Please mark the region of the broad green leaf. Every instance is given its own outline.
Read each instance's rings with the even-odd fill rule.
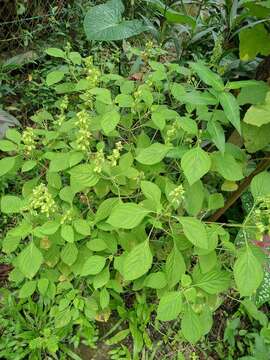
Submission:
[[[94,256],[90,256],[85,262],[82,269],[81,274],[82,276],[95,275],[101,272],[105,266],[106,260],[104,257],[97,255],[92,255]]]
[[[138,155],[136,158],[137,161],[145,165],[153,165],[162,161],[170,149],[170,147],[166,145],[159,143],[154,143],[148,147],[140,150]]]
[[[65,74],[64,72],[59,70],[56,70],[49,73],[46,78],[46,82],[48,86],[54,85],[55,84],[59,82],[63,79]]]
[[[47,54],[53,57],[66,58],[65,54],[61,49],[57,48],[47,48],[45,51]]]
[[[60,256],[62,261],[69,266],[70,266],[76,261],[78,254],[78,250],[76,245],[72,243],[67,243],[62,249]]]
[[[0,160],[0,177],[8,173],[12,170],[15,165],[16,161],[16,157],[7,157]]]
[[[14,143],[8,140],[0,140],[0,150],[4,152],[9,152],[18,150],[17,149],[17,145]]]
[[[141,207],[141,206],[134,203],[124,203],[122,204],[118,204],[113,208],[111,213],[107,221],[109,224],[117,228],[127,229],[131,229],[139,225],[144,218],[150,211]]]
[[[94,172],[93,167],[92,165],[86,164],[82,164],[74,167],[69,171],[70,175],[70,183],[72,191],[77,192],[84,190],[89,187],[96,185],[99,179],[98,175]]]
[[[134,102],[134,100],[132,96],[127,94],[118,94],[115,99],[115,103],[116,103],[122,108],[126,107],[129,108],[133,106]]]
[[[122,40],[139,34],[147,29],[141,21],[137,20],[122,20],[122,14],[124,10],[124,7],[121,0],[109,0],[104,4],[98,5],[90,8],[90,9],[86,14],[84,21],[84,29],[88,40],[111,41]]]
[[[168,256],[166,261],[165,270],[167,280],[169,288],[173,288],[180,280],[182,275],[186,272],[186,267],[184,259],[182,255],[175,245],[172,250]]]
[[[226,89],[232,90],[235,89],[244,88],[248,88],[258,86],[262,85],[261,84],[261,82],[256,80],[242,80],[238,81],[228,82],[226,85]]]
[[[147,287],[155,289],[161,289],[165,287],[167,283],[165,274],[163,272],[159,271],[160,272],[150,273],[145,279],[143,284],[146,288]]]
[[[262,197],[266,197],[270,195],[270,173],[265,171],[258,174],[252,179],[250,189],[251,187],[251,192],[255,200]]]
[[[6,132],[5,137],[15,143],[19,145],[20,144],[22,135],[15,129],[9,128],[8,129]]]
[[[21,212],[23,206],[23,202],[19,197],[11,195],[6,195],[1,198],[1,211],[6,214],[17,213]]]
[[[198,106],[201,105],[216,105],[218,102],[217,98],[210,93],[206,91],[203,92],[195,90],[193,90],[189,92],[182,96],[181,101],[183,103],[187,103],[192,105],[195,104]]]
[[[22,172],[27,172],[33,169],[37,164],[38,163],[34,160],[29,160],[25,162],[24,163],[21,169]]]
[[[108,265],[107,267],[102,270],[99,274],[95,275],[93,282],[94,289],[97,289],[102,287],[106,285],[110,279],[110,273]]]
[[[43,257],[41,252],[40,251],[35,245],[33,241],[29,243],[19,255],[17,259],[18,259],[18,267],[21,273],[26,277],[30,279],[31,279],[35,276],[39,269],[43,261]]]
[[[113,111],[106,112],[103,116],[101,120],[101,125],[102,129],[106,135],[107,135],[115,129],[120,120],[120,115],[118,111],[116,110],[111,110]]]
[[[180,220],[181,225],[182,223],[184,233],[185,235],[192,244],[199,248],[206,249],[208,249],[208,238],[206,228],[204,224],[199,220],[193,217],[181,217]]]
[[[14,236],[7,234],[3,240],[2,241],[2,251],[5,253],[9,254],[15,251],[18,247],[20,243],[21,239],[21,237],[19,236]]]
[[[211,139],[218,149],[223,153],[225,152],[225,134],[223,129],[221,125],[216,121],[209,121],[207,125],[207,130],[209,133],[211,137]]]
[[[236,181],[240,180],[244,177],[242,168],[242,164],[236,161],[234,157],[230,154],[226,152],[223,154],[220,152],[216,152],[212,154],[212,158],[213,164],[217,172],[224,177],[224,179],[231,181]]]
[[[202,177],[210,170],[211,164],[211,160],[207,152],[206,152],[199,147],[197,147],[187,151],[183,156],[181,160],[181,165],[183,169],[185,175],[190,185],[194,184],[196,182]]]
[[[243,121],[248,124],[260,127],[263,125],[270,123],[270,119],[269,115],[270,111],[270,102],[263,104],[253,105],[249,108],[245,114]]]
[[[198,278],[194,284],[196,286],[208,293],[211,294],[215,294],[219,293],[228,289],[230,281],[230,275],[227,271],[214,270],[210,271],[210,272],[203,274]]]
[[[240,111],[239,106],[236,99],[231,93],[227,92],[224,92],[219,95],[219,100],[224,110],[225,114],[228,119],[238,132],[240,134],[241,134],[240,115]]]
[[[245,146],[248,152],[253,153],[260,150],[264,149],[265,147],[269,145],[270,131],[270,124],[263,125],[260,127],[255,126],[244,123],[243,124],[242,126],[243,130],[243,135]]]
[[[81,55],[77,52],[70,52],[68,56],[70,60],[71,60],[73,64],[77,65],[81,65],[82,59]]]
[[[55,234],[58,229],[60,225],[61,224],[57,221],[47,221],[41,226],[37,228],[39,233],[41,233],[43,235],[51,235]]]
[[[182,319],[181,326],[182,333],[185,339],[191,343],[194,344],[199,341],[203,334],[203,330],[201,325],[199,316],[194,311],[190,305],[187,305],[186,311],[185,311]]]
[[[212,87],[217,91],[223,91],[224,89],[224,85],[222,80],[221,77],[212,71],[206,66],[201,63],[197,62],[198,63],[190,63],[191,68],[196,72],[204,83]]]
[[[267,30],[263,24],[258,24],[250,28],[245,28],[240,31],[239,36],[240,44],[239,48],[240,52],[240,59],[244,61],[248,61],[254,59],[258,54],[265,55],[265,56],[270,54],[270,36]]]
[[[268,319],[266,314],[262,311],[259,310],[256,304],[249,299],[245,298],[247,299],[242,300],[242,305],[244,305],[245,309],[250,316],[256,320],[259,321],[260,325],[266,327],[268,323]]]
[[[107,245],[104,240],[97,238],[98,239],[93,239],[87,242],[87,246],[90,250],[95,251],[102,251],[106,249],[107,247]]]
[[[164,295],[160,300],[157,311],[157,318],[162,321],[169,321],[177,319],[182,309],[182,296],[181,292],[175,291],[173,292],[169,292]]]
[[[114,207],[120,202],[119,198],[109,198],[100,203],[100,204],[95,215],[95,223],[97,223],[107,218],[111,213]]]
[[[234,265],[234,277],[236,282],[237,288],[239,291],[241,296],[252,296],[255,292],[261,283],[263,279],[263,271],[262,266],[255,256],[253,254],[248,246],[239,256]]]
[[[67,225],[63,224],[61,227],[61,235],[63,239],[70,243],[73,243],[74,241],[74,231],[72,226],[71,225]]]
[[[28,298],[33,294],[36,289],[36,285],[37,285],[36,281],[32,280],[30,281],[28,281],[25,283],[23,285],[20,289],[19,294],[19,298]]]
[[[40,292],[40,294],[44,296],[46,293],[48,289],[50,283],[48,279],[46,278],[40,278],[37,283],[37,287],[39,292]]]
[[[123,268],[123,275],[125,280],[129,281],[134,280],[140,277],[146,273],[151,267],[153,258],[149,245],[149,241],[147,240],[135,246],[128,254],[124,259]]]
[[[202,209],[203,203],[205,196],[205,192],[204,187],[201,181],[199,180],[192,185],[185,184],[184,203],[184,207],[188,214],[188,215],[193,216],[197,216],[200,212]]]
[[[222,208],[224,205],[224,198],[222,194],[220,193],[212,193],[214,194],[210,194],[208,198],[208,209],[210,210],[214,210],[220,208]]]
[[[86,236],[90,235],[91,232],[89,224],[86,220],[80,219],[78,219],[73,222],[73,223],[75,230],[80,234]]]
[[[157,211],[159,211],[161,207],[160,200],[161,202],[161,191],[159,187],[155,184],[149,181],[142,181],[141,184],[141,188],[144,195],[149,201],[155,205],[156,212]]]

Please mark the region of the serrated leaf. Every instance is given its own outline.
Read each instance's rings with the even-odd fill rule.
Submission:
[[[122,20],[122,14],[124,10],[123,3],[119,0],[111,0],[103,4],[92,7],[86,14],[84,21],[84,29],[88,39],[89,40],[111,41],[122,40],[141,33],[147,29],[140,20],[131,20],[130,21]]]
[[[240,134],[241,134],[240,115],[240,111],[239,106],[236,99],[232,94],[227,92],[224,92],[219,95],[219,100],[222,106],[226,116],[228,119],[238,132]]]
[[[89,187],[96,185],[99,179],[98,175],[93,171],[93,166],[88,164],[82,164],[75,167],[73,167],[69,172],[71,176],[70,179],[70,183],[72,191],[77,192],[81,191]]]
[[[165,270],[167,280],[169,288],[173,288],[180,280],[182,275],[184,274],[186,270],[186,266],[182,255],[179,251],[175,245],[172,250],[168,256],[166,261]]]
[[[1,198],[1,211],[6,214],[17,213],[21,212],[21,210],[23,206],[23,202],[19,197],[11,195],[6,195]]]
[[[39,269],[43,261],[43,257],[41,252],[40,251],[35,245],[33,241],[19,254],[18,259],[18,267],[21,273],[26,277],[30,279],[31,279],[35,276]]]
[[[76,245],[72,243],[68,243],[63,247],[61,252],[60,255],[62,261],[69,266],[70,266],[76,261],[78,254],[78,250]]]
[[[116,110],[111,110],[113,111],[106,112],[103,116],[101,120],[101,125],[102,129],[106,135],[107,135],[115,129],[120,120],[120,115],[118,111]]]
[[[170,292],[164,295],[160,300],[157,311],[157,318],[162,321],[170,321],[176,319],[179,315],[182,309],[182,296],[181,292],[176,291],[174,292]]]
[[[170,147],[166,145],[159,143],[155,143],[146,148],[141,150],[136,158],[137,161],[145,165],[153,165],[162,161],[170,149]]]
[[[261,197],[266,197],[270,195],[270,173],[265,171],[258,174],[252,179],[250,187],[251,188],[251,192],[255,200]]]
[[[149,245],[149,241],[147,240],[135,246],[127,256],[125,257],[123,267],[123,275],[125,280],[129,281],[134,280],[140,277],[146,273],[151,267],[153,258]]]
[[[237,288],[239,291],[241,296],[250,296],[254,294],[254,293],[260,285],[263,279],[263,270],[261,264],[253,254],[249,247],[247,247],[244,252],[240,254],[234,265],[234,277],[236,282]]]
[[[193,284],[208,293],[213,295],[226,290],[228,289],[230,281],[230,275],[228,272],[224,271],[217,270],[213,270],[204,274],[203,274],[197,278],[195,283]]]
[[[183,230],[185,235],[191,243],[199,248],[206,249],[208,249],[208,238],[206,228],[204,224],[199,220],[193,217],[181,217],[179,220],[183,227]]]
[[[201,63],[197,62],[198,63],[190,63],[191,68],[196,72],[204,83],[212,87],[217,91],[223,91],[224,89],[224,85],[222,80],[220,76],[212,71],[206,66]]]
[[[144,218],[150,211],[134,203],[125,203],[121,204],[117,204],[113,209],[107,221],[109,224],[117,228],[127,229],[131,229],[139,225]]]
[[[81,274],[82,276],[95,275],[101,272],[105,265],[106,261],[107,260],[103,257],[98,255],[92,255],[94,256],[90,256],[85,262],[82,268]]]
[[[199,341],[203,334],[203,330],[201,325],[199,316],[196,314],[190,305],[188,305],[186,310],[184,313],[181,324],[181,328],[183,335],[187,341],[188,341],[193,344],[194,344]]]
[[[210,170],[211,164],[211,160],[208,154],[203,150],[199,147],[197,147],[187,151],[183,156],[181,160],[181,165],[183,169],[185,175],[190,185],[194,184],[196,182],[202,177]]]

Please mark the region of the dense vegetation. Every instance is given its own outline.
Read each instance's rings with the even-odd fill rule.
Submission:
[[[4,359],[226,359],[269,360],[270,346],[269,303],[270,299],[269,251],[270,247],[270,160],[269,156],[270,134],[270,38],[269,27],[270,5],[268,1],[166,1],[130,1],[110,0],[106,3],[98,2],[69,4],[64,11],[73,15],[63,25],[57,21],[50,36],[39,33],[39,38],[27,44],[27,49],[12,57],[5,56],[1,64],[0,155],[1,229],[0,279],[2,287],[0,294],[0,357]]]

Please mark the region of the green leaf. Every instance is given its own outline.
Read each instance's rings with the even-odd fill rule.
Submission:
[[[11,195],[6,195],[1,198],[1,211],[6,214],[17,213],[21,212],[23,206],[23,202],[19,197]]]
[[[110,134],[116,127],[120,120],[120,115],[118,111],[116,110],[111,110],[113,111],[106,112],[103,116],[101,120],[101,125],[102,129],[106,135]]]
[[[71,225],[67,225],[63,224],[61,227],[61,235],[63,239],[70,243],[73,243],[74,241],[74,231],[72,226]]]
[[[82,276],[95,275],[101,272],[105,266],[106,260],[104,257],[97,255],[92,255],[94,256],[90,256],[86,261],[83,266],[81,273]]]
[[[224,131],[221,125],[216,121],[209,121],[207,125],[207,130],[209,133],[211,137],[211,139],[218,149],[223,153],[225,152],[225,136]]]
[[[161,191],[157,185],[149,181],[141,181],[141,188],[144,195],[152,204],[154,204],[156,211],[159,211],[161,207],[160,200],[161,202]]]
[[[123,275],[125,280],[129,281],[134,280],[140,277],[146,273],[151,267],[153,258],[149,245],[149,241],[147,240],[135,246],[127,256],[125,257],[123,267]]]
[[[180,217],[180,223],[182,224],[184,233],[185,235],[192,244],[199,248],[206,249],[208,249],[208,238],[206,228],[204,224],[199,220],[193,217]]]
[[[165,294],[160,300],[157,311],[157,318],[162,321],[168,321],[175,320],[179,315],[182,309],[182,297],[181,292],[176,291],[174,292],[170,292]]]
[[[166,145],[159,143],[155,143],[146,148],[141,150],[136,158],[137,161],[145,165],[153,165],[162,161],[170,149],[170,147]]]
[[[48,279],[46,278],[40,278],[38,281],[37,286],[38,290],[42,296],[46,296],[45,295],[48,289],[50,283]]]
[[[53,85],[59,82],[63,79],[65,74],[64,72],[59,70],[56,70],[49,73],[46,78],[46,84],[49,86]]]
[[[193,216],[197,216],[200,212],[202,209],[203,203],[205,196],[205,192],[204,187],[201,181],[200,180],[191,185],[190,187],[187,183],[185,186],[184,201],[184,207],[188,214],[188,215]]]
[[[146,288],[147,287],[155,289],[161,289],[165,287],[167,283],[165,275],[163,272],[159,271],[159,272],[149,274],[145,279],[143,284]]]
[[[99,205],[99,206],[95,215],[95,223],[97,223],[107,218],[111,213],[114,207],[120,202],[119,198],[110,198],[105,200]]]
[[[257,259],[253,254],[248,246],[240,255],[236,261],[234,265],[234,276],[236,284],[241,296],[249,296],[253,295],[261,283],[264,275],[262,267],[260,263]]]
[[[56,48],[47,48],[45,51],[47,54],[53,57],[65,58],[63,59],[67,58],[66,57],[65,53],[60,49]]]
[[[113,41],[126,39],[139,34],[147,29],[140,20],[122,20],[122,14],[124,10],[124,6],[120,0],[111,0],[106,3],[92,7],[86,14],[84,21],[84,29],[88,40]]]
[[[255,152],[263,149],[267,146],[269,145],[270,131],[270,124],[267,124],[260,127],[255,126],[244,123],[243,124],[243,135],[245,146],[248,152],[255,153]]]
[[[227,290],[229,286],[230,280],[230,274],[225,271],[215,270],[210,271],[210,272],[203,274],[198,278],[197,278],[195,283],[193,284],[203,290],[209,294],[216,294],[223,291]]]
[[[125,107],[129,108],[133,106],[134,102],[134,100],[132,96],[131,95],[123,94],[118,94],[115,99],[115,103],[117,103],[121,108]]]
[[[270,123],[270,119],[269,115],[270,111],[270,102],[263,104],[253,105],[249,108],[245,114],[243,121],[248,124],[260,127],[263,125]]]
[[[19,145],[21,141],[21,137],[22,137],[20,133],[16,130],[11,128],[7,128],[9,129],[6,132],[5,137],[15,143]]]
[[[234,157],[230,154],[226,152],[223,154],[220,152],[214,152],[216,153],[212,154],[212,158],[213,164],[217,172],[224,177],[224,179],[231,181],[236,181],[240,180],[244,177],[242,168],[242,164],[236,161]]]
[[[75,66],[76,65],[81,65],[82,59],[81,55],[77,52],[70,52],[69,54],[69,58]]]
[[[8,173],[12,170],[15,165],[16,161],[16,157],[7,157],[0,160],[0,177]]]
[[[107,289],[105,288],[103,288],[100,292],[100,305],[101,309],[105,309],[109,304],[110,300],[110,295]]]
[[[204,83],[212,87],[217,91],[223,91],[224,89],[224,85],[222,80],[220,76],[213,72],[206,66],[201,63],[190,63],[191,68],[196,72]]]
[[[258,54],[265,55],[265,56],[270,54],[270,36],[267,30],[263,24],[259,24],[250,28],[246,28],[241,30],[239,34],[240,46],[239,45],[240,55],[240,59],[244,61],[248,61],[254,59]]]
[[[102,287],[106,285],[110,279],[110,274],[109,267],[106,267],[98,274],[94,277],[93,283],[94,289],[97,289]]]
[[[97,183],[99,179],[98,175],[93,171],[93,166],[88,164],[82,164],[74,167],[69,172],[71,176],[70,179],[70,183],[72,191],[77,192],[84,190],[89,187],[92,187],[97,184]]]
[[[186,271],[186,267],[184,259],[182,255],[179,251],[175,245],[172,250],[168,256],[166,261],[165,270],[167,280],[169,288],[173,288],[180,280],[182,276],[185,272]]]
[[[27,246],[24,249],[19,255],[17,259],[18,259],[18,267],[21,273],[26,277],[30,279],[31,279],[35,276],[39,269],[43,261],[42,253],[40,251],[35,245],[33,241]]]
[[[5,253],[9,254],[15,251],[18,247],[20,243],[21,239],[21,237],[19,236],[14,236],[7,234],[5,238],[2,241],[2,251]]]
[[[29,160],[25,162],[24,163],[21,169],[22,172],[27,172],[33,169],[37,164],[38,163],[34,160]]]
[[[17,149],[17,145],[14,143],[8,140],[0,140],[0,150],[4,152],[9,152],[18,150]]]
[[[118,343],[123,341],[130,333],[130,329],[125,329],[120,331],[115,335],[106,341],[106,345],[110,345],[108,346],[114,345]]]
[[[76,261],[78,254],[78,250],[76,245],[72,243],[67,243],[62,249],[60,256],[62,261],[69,266],[70,266]]]
[[[190,305],[188,305],[186,311],[185,311],[182,319],[181,326],[182,333],[185,339],[189,342],[193,344],[194,344],[199,341],[203,334],[203,330],[201,325],[199,316],[196,314]]]
[[[219,100],[224,110],[225,114],[228,119],[238,132],[240,134],[241,134],[240,115],[240,111],[239,106],[236,99],[232,94],[227,92],[224,92],[219,95]]]
[[[210,170],[211,164],[211,160],[207,152],[206,152],[199,147],[197,147],[187,151],[183,156],[181,160],[181,165],[183,169],[185,175],[190,185],[194,184],[196,182],[202,177]]]
[[[35,292],[37,283],[35,283],[37,282],[33,280],[25,283],[24,284],[20,289],[19,294],[19,298],[28,298]]]
[[[75,230],[80,234],[86,236],[90,235],[91,232],[90,227],[87,221],[82,219],[78,219],[73,222],[73,223]]]
[[[258,310],[258,309],[255,303],[254,303],[249,299],[248,300],[247,298],[242,301],[243,306],[244,304],[245,309],[250,316],[259,322],[261,326],[267,327],[268,321],[267,315],[263,312]]]
[[[118,204],[113,208],[111,213],[107,221],[109,224],[117,228],[127,229],[131,229],[139,225],[144,218],[150,211],[134,203],[125,203],[123,204]]]
[[[251,184],[251,192],[255,200],[262,197],[268,197],[270,194],[270,173],[265,171],[258,174],[252,179]]]

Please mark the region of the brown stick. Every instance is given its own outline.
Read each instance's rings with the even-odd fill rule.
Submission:
[[[226,202],[223,208],[220,209],[215,212],[209,219],[209,221],[214,222],[218,220],[237,200],[250,184],[254,176],[267,169],[270,165],[270,160],[268,159],[266,160],[262,160],[251,174],[241,182],[237,190],[231,194],[231,195]]]

